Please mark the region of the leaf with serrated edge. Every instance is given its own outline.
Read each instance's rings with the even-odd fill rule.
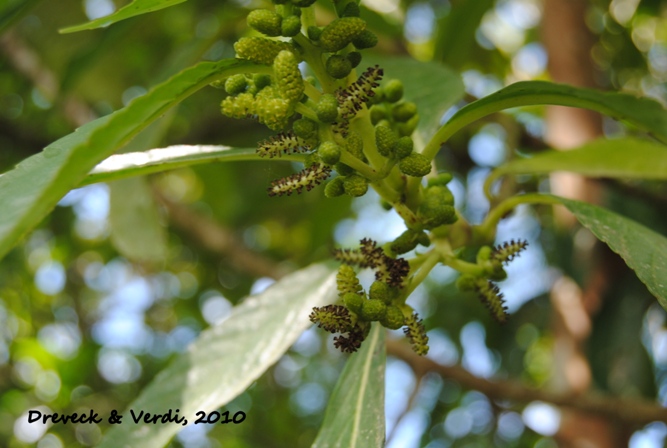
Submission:
[[[105,27],[117,22],[143,14],[159,10],[185,2],[186,0],[134,0],[133,2],[121,8],[112,14],[78,25],[59,30],[60,33],[68,33]]]
[[[495,169],[487,179],[485,183],[485,190],[488,194],[491,184],[500,177],[507,174],[536,174],[563,171],[575,172],[590,177],[667,180],[667,146],[654,142],[632,138],[610,139],[600,139],[568,151],[549,151],[527,158],[515,159]]]
[[[597,237],[623,258],[627,265],[635,271],[638,277],[658,300],[661,306],[667,310],[667,238],[636,222],[603,208],[582,202],[553,196],[570,210],[582,225],[589,229]]]
[[[41,152],[23,161],[14,169],[0,176],[0,257],[4,256],[20,237],[40,222],[69,190],[78,186],[82,180],[95,165],[110,155],[174,105],[214,80],[255,69],[263,71],[267,68],[246,61],[234,60],[201,63],[178,74],[152,89],[146,94],[133,100],[128,106],[108,116],[98,119],[83,126],[76,131],[51,144]]]
[[[376,322],[359,350],[350,356],[333,392],[328,404],[323,424],[312,448],[380,448],[384,446],[385,433],[384,400],[385,378],[384,378],[386,358],[384,340],[384,328]]]
[[[150,383],[124,413],[123,424],[112,427],[105,436],[99,448],[137,447],[148,448],[162,447],[183,427],[179,424],[134,424],[130,414],[130,410],[162,414],[171,409],[180,413],[192,425],[198,411],[209,413],[223,406],[240,394],[281,357],[311,323],[308,318],[313,307],[331,303],[336,300],[335,267],[331,264],[316,264],[284,277],[259,295],[249,297],[233,309],[231,315],[222,322],[202,332],[195,342]]]

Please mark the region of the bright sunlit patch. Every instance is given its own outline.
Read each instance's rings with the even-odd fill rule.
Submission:
[[[545,436],[552,436],[557,432],[560,426],[561,415],[559,410],[555,407],[546,403],[535,401],[526,406],[522,414],[523,421],[529,428],[538,433]]]
[[[404,33],[407,40],[413,43],[422,43],[428,40],[432,35],[434,28],[434,21],[435,21],[433,9],[429,4],[423,3],[413,4],[408,10],[405,21],[405,29]]]
[[[25,443],[34,443],[41,439],[49,428],[50,424],[44,424],[40,421],[32,423],[28,423],[28,411],[27,411],[19,417],[14,423],[14,434],[16,438]],[[32,410],[36,410],[44,414],[51,414],[52,412],[50,409],[44,406],[40,406],[29,409]]]
[[[485,343],[485,328],[478,322],[474,321],[465,325],[461,330],[460,339],[463,350],[462,365],[469,371],[475,375],[486,378],[490,377],[497,369],[497,363],[493,356],[492,352],[488,349]]]
[[[203,318],[211,325],[220,323],[221,322],[230,315],[233,306],[230,301],[226,299],[223,295],[216,291],[210,290],[202,294],[200,298],[200,307]]]
[[[399,4],[398,0],[368,0],[364,2],[364,5],[370,9],[374,10],[379,13],[384,14],[388,14],[396,12]]]
[[[112,383],[118,384],[132,382],[138,379],[141,373],[142,369],[141,365],[135,357],[123,351],[101,349],[98,359],[98,370],[104,379]]]
[[[655,422],[648,425],[643,429],[634,433],[631,437],[629,443],[629,448],[661,448],[664,446],[664,442],[667,435],[667,425],[661,422]]]
[[[265,291],[269,287],[275,283],[274,279],[267,277],[261,277],[255,281],[251,287],[250,294],[251,295],[259,294]]]
[[[525,80],[529,80],[537,77],[545,71],[547,64],[547,54],[543,46],[538,43],[531,43],[524,46],[516,53],[512,59],[512,67],[515,75],[520,79]]]
[[[49,295],[55,295],[61,292],[65,286],[66,278],[65,270],[61,263],[54,261],[53,261],[42,264],[38,269],[34,279],[36,287],[43,293]]]
[[[86,15],[90,20],[92,20],[109,15],[115,12],[116,8],[112,0],[85,0],[84,6]]]

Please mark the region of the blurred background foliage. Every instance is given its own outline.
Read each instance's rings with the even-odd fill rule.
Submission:
[[[295,170],[290,163],[232,163],[193,167],[109,185],[96,184],[70,192],[45,221],[0,263],[0,446],[46,448],[96,445],[105,425],[26,425],[25,414],[30,408],[59,413],[122,410],[155,375],[205,327],[224,318],[239,300],[270,285],[273,277],[327,257],[334,245],[353,245],[364,236],[387,242],[404,230],[398,216],[383,210],[372,195],[353,201],[342,198],[325,201],[321,189],[300,196],[269,198],[265,191],[270,181]],[[452,270],[437,268],[411,299],[430,331],[432,359],[444,364],[459,363],[476,376],[513,378],[532,386],[568,391],[562,368],[561,337],[549,292],[557,279],[573,278],[585,293],[597,294],[597,305],[589,310],[590,330],[576,342],[592,379],[584,388],[624,397],[640,397],[663,404],[667,399],[667,316],[647,290],[614,254],[600,247],[589,232],[576,226],[554,224],[551,208],[521,209],[499,227],[498,241],[524,237],[532,244],[509,269],[509,279],[501,285],[513,315],[507,326],[497,326],[479,303],[456,292]],[[122,107],[160,81],[198,61],[234,57],[233,42],[247,31],[245,15],[266,2],[249,0],[194,0],[97,30],[61,35],[56,30],[108,14],[129,2],[119,0],[10,0],[0,3],[0,170],[4,171],[89,120]],[[468,96],[456,107],[518,80],[553,79],[548,66],[550,44],[541,24],[560,19],[547,15],[549,0],[371,0],[362,2],[362,15],[381,39],[376,52],[442,62],[461,72]],[[390,356],[387,369],[387,410],[388,446],[434,448],[472,446],[540,447],[567,446],[566,433],[575,427],[561,410],[543,403],[498,402],[432,372],[418,377],[407,362]],[[334,351],[323,332],[310,329],[273,368],[225,409],[245,411],[249,418],[239,426],[188,427],[173,440],[173,447],[307,447],[312,442],[345,357]],[[580,23],[561,22],[563,36],[584,30],[591,38],[588,68],[598,88],[629,91],[665,102],[667,90],[667,2],[660,0],[590,0],[571,3],[581,8]],[[437,157],[438,166],[456,174],[451,185],[459,207],[470,222],[479,222],[489,208],[480,188],[489,170],[516,155],[544,150],[548,118],[543,107],[531,107],[492,117],[462,130]],[[177,144],[219,144],[250,148],[271,133],[255,122],[229,120],[218,112],[224,91],[207,88],[192,96],[130,144],[130,151]],[[598,182],[605,204],[665,234],[667,193],[661,184]],[[619,446],[664,447],[667,425],[657,422],[642,428],[616,425]],[[543,178],[519,177],[509,188],[527,191],[548,188]],[[323,24],[332,17],[333,5],[321,1],[316,11]],[[604,120],[603,133],[616,136],[625,132],[616,122]],[[586,288],[597,278],[598,289]]]

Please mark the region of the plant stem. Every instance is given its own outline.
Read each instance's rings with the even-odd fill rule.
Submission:
[[[474,232],[481,237],[485,239],[490,239],[499,221],[507,214],[519,205],[531,203],[546,204],[560,204],[561,202],[553,196],[535,193],[511,197],[498,204],[495,208],[490,211],[483,223],[478,226],[473,227]]]
[[[428,254],[426,258],[417,272],[411,279],[410,284],[406,288],[404,294],[406,298],[412,293],[417,286],[423,282],[430,272],[437,264],[441,259],[441,255],[437,249],[434,249],[427,253]]]
[[[304,59],[308,64],[320,82],[325,93],[333,93],[339,87],[335,80],[327,73],[322,60],[322,50],[312,44],[308,38],[301,33],[299,33],[292,39],[299,45],[303,51]]]
[[[301,103],[297,103],[295,106],[295,111],[299,113],[303,116],[308,118],[312,120],[317,120],[317,114],[311,109],[305,105]]]

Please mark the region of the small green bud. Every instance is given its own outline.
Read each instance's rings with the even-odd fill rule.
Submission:
[[[478,250],[476,258],[478,264],[487,261],[489,261],[491,257],[492,249],[490,246],[483,246]]]
[[[392,79],[387,82],[384,86],[384,92],[386,101],[393,103],[398,102],[402,98],[403,94],[403,86],[402,82],[396,79]]]
[[[371,48],[376,46],[378,42],[378,37],[374,33],[369,30],[364,30],[360,35],[352,40],[353,45],[358,49],[366,49]]]
[[[428,179],[428,184],[427,182],[428,187],[435,186],[446,186],[453,178],[452,174],[451,173],[443,172],[445,173],[440,173],[435,177]]]
[[[238,119],[247,117],[249,115],[254,114],[256,105],[255,98],[249,93],[242,93],[234,97],[230,96],[224,99],[221,104],[221,111],[223,115]]]
[[[301,118],[294,121],[292,125],[293,132],[299,137],[306,139],[311,139],[317,135],[318,129],[318,124],[314,121],[307,118]]]
[[[339,268],[336,277],[337,289],[340,297],[343,297],[347,293],[360,294],[363,290],[354,270],[351,266],[343,264]]]
[[[347,77],[350,73],[352,69],[352,65],[346,57],[339,55],[334,54],[330,56],[327,60],[325,65],[327,73],[335,79],[341,79]]]
[[[329,181],[325,186],[324,193],[327,198],[332,198],[340,196],[345,193],[343,182],[344,184],[344,177],[338,176]]]
[[[354,131],[350,131],[346,139],[345,138],[344,149],[346,150],[352,155],[358,159],[363,161],[365,158],[363,151],[363,139],[360,134]]]
[[[281,29],[282,17],[278,14],[276,12],[265,9],[257,9],[250,12],[247,17],[247,21],[248,25],[261,33],[271,37],[281,36]]]
[[[362,307],[364,303],[365,299],[361,295],[353,293],[346,293],[343,297],[343,302],[346,307],[351,311],[356,314],[360,314],[362,311]]]
[[[369,103],[374,105],[384,103],[385,99],[384,91],[382,87],[376,87],[374,91],[374,94],[370,99]]]
[[[389,202],[385,200],[381,200],[380,203],[381,206],[384,210],[389,211],[393,209],[393,205]]]
[[[309,26],[307,30],[307,34],[310,40],[314,41],[318,41],[320,38],[322,33],[322,29],[316,26]]]
[[[426,229],[431,229],[446,224],[453,224],[458,219],[453,205],[453,197],[450,192],[446,187],[438,186],[428,187],[425,193],[422,202],[419,207],[418,216],[422,219],[422,223]]]
[[[414,132],[417,127],[419,120],[419,114],[416,114],[406,122],[397,124],[397,129],[400,136],[410,136]]]
[[[394,152],[394,156],[398,159],[403,159],[409,156],[413,151],[414,143],[410,137],[405,136],[399,138]]]
[[[425,232],[421,232],[417,239],[418,244],[423,245],[421,246],[427,247],[431,245],[431,241],[429,237]]]
[[[377,125],[380,121],[388,117],[385,106],[379,105],[375,105],[370,108],[370,115],[371,121],[373,125]]]
[[[320,163],[322,161],[317,153],[310,153],[312,154],[307,154],[305,158],[304,159],[304,165],[305,167],[309,167]]]
[[[427,235],[424,241],[423,236],[427,234],[422,231],[418,231],[409,229],[404,232],[391,243],[390,247],[392,251],[396,254],[402,254],[410,251],[416,247],[419,242],[429,241],[426,245],[430,245],[430,242]]]
[[[370,299],[364,301],[361,309],[360,316],[363,320],[370,321],[378,321],[386,316],[387,308],[386,304],[380,300]]]
[[[367,193],[368,187],[368,183],[367,179],[361,176],[353,174],[346,177],[344,183],[344,187],[345,193],[353,197],[357,197],[362,196]]]
[[[436,200],[443,204],[448,205],[454,205],[454,197],[451,191],[446,186],[440,185],[434,185],[436,186],[431,186],[426,189],[425,194],[425,198],[437,198]]]
[[[336,121],[338,117],[338,102],[335,96],[331,94],[323,94],[320,99],[316,107],[316,112],[319,120],[325,123],[332,123]]]
[[[399,307],[393,306],[388,306],[384,317],[380,319],[380,323],[385,327],[389,329],[394,330],[401,328],[405,323],[405,318],[402,312]]]
[[[425,156],[419,153],[414,153],[414,152],[399,162],[399,170],[404,174],[415,177],[421,177],[427,175],[431,170],[431,161]]]
[[[276,57],[280,51],[287,50],[291,51],[293,47],[287,43],[260,37],[243,37],[237,41],[234,45],[237,57],[251,61],[259,64],[268,65],[272,65]]]
[[[374,281],[371,285],[369,291],[369,295],[370,299],[380,300],[381,301],[388,305],[397,297],[397,289],[390,287],[387,283],[380,281]]]
[[[274,71],[278,86],[279,95],[291,104],[295,104],[302,98],[305,87],[301,73],[298,66],[298,61],[295,55],[290,51],[281,51],[276,57],[274,63]]]
[[[378,151],[380,154],[386,157],[390,157],[391,156],[398,141],[398,137],[389,127],[381,125],[375,126],[375,138]]]
[[[351,175],[355,173],[355,170],[347,165],[339,162],[334,167],[334,168],[340,175],[345,176]]]
[[[499,281],[505,280],[507,278],[507,274],[502,265],[503,264],[493,264],[493,268],[492,269],[488,271],[487,275],[490,280]]]
[[[343,17],[333,21],[323,29],[322,33],[319,40],[321,46],[325,51],[332,52],[336,52],[342,49],[362,34],[366,27],[366,22],[358,17]]]
[[[240,93],[244,92],[248,84],[245,75],[241,74],[237,74],[230,77],[225,81],[224,87],[226,92],[231,95],[236,95]]]
[[[392,127],[392,126],[391,122],[387,119],[382,119],[375,125],[376,127],[380,126],[385,127],[391,129]]]
[[[281,35],[287,37],[291,37],[295,36],[300,33],[301,27],[301,20],[298,16],[294,15],[293,16],[289,16],[283,19],[281,25]]]
[[[352,67],[352,68],[356,68],[360,63],[362,59],[362,57],[361,53],[354,51],[356,52],[351,52],[346,55],[347,59],[349,60]]]
[[[360,11],[359,7],[356,2],[353,1],[346,4],[345,7],[340,15],[343,17],[359,17],[360,15]]]
[[[317,151],[322,161],[327,164],[332,165],[336,164],[339,160],[341,155],[341,148],[335,143],[331,141],[324,141],[319,147]]]
[[[403,102],[394,106],[392,110],[392,116],[395,121],[400,122],[407,122],[411,118],[417,113],[417,107],[415,103],[411,102]]]

